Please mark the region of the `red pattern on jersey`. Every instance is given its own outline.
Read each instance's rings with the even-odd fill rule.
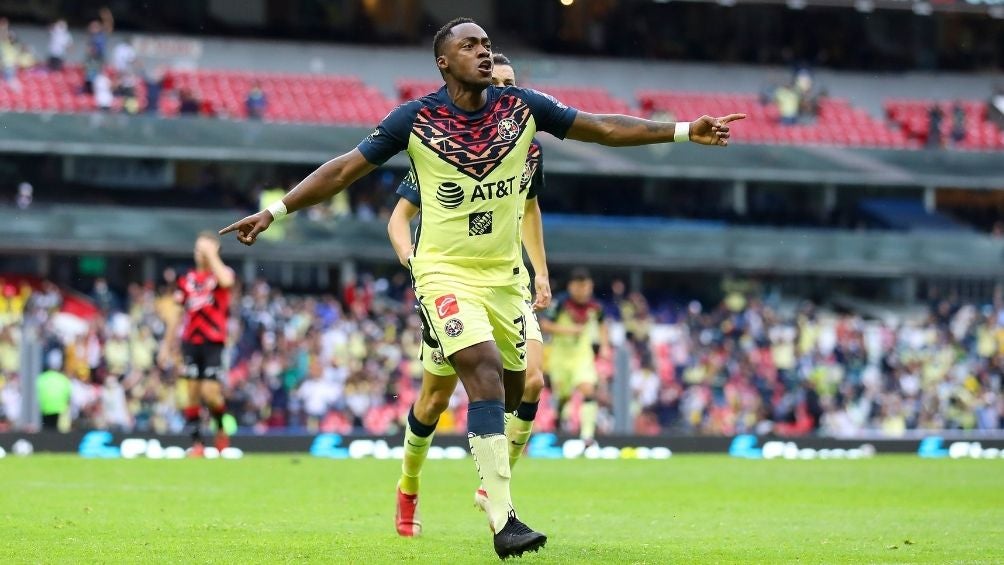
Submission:
[[[191,344],[224,343],[226,339],[230,299],[230,289],[219,286],[217,279],[211,272],[192,270],[178,280],[179,297],[185,309],[182,340]]]
[[[592,299],[585,303],[578,303],[569,298],[560,305],[564,310],[572,321],[577,324],[584,324],[589,322],[591,317],[594,316],[598,319],[603,319],[603,308],[600,303]]]

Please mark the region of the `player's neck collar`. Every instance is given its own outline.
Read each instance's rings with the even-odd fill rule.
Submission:
[[[474,111],[468,111],[456,106],[450,96],[446,85],[444,84],[438,92],[438,96],[441,102],[452,112],[473,118],[481,117],[489,110],[496,97],[496,92],[499,88],[492,86],[488,86],[486,90],[486,100],[484,106]]]

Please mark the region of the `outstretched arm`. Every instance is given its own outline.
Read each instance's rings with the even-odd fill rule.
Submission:
[[[358,149],[354,149],[323,164],[287,193],[281,201],[260,212],[244,218],[219,231],[220,236],[236,230],[238,240],[247,245],[253,245],[258,234],[267,229],[276,216],[297,211],[327,200],[345,189],[361,177],[373,170],[377,167],[369,162]]]
[[[410,221],[419,213],[419,208],[404,198],[400,198],[388,221],[388,236],[400,263],[407,268],[410,268],[408,261],[415,251],[412,241]]]
[[[681,141],[690,141],[706,145],[728,145],[730,122],[746,118],[745,114],[733,114],[719,118],[705,115],[692,122],[659,122],[630,116],[615,114],[595,114],[579,111],[567,133],[567,138],[611,146],[631,146]]]
[[[533,308],[538,311],[549,307],[551,299],[551,294],[545,248],[543,238],[542,218],[538,200],[534,198],[526,201],[522,223],[523,244],[529,257],[535,274],[534,287],[535,292]]]

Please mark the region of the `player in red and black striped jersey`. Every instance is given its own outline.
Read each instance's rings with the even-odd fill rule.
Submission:
[[[219,255],[219,240],[215,233],[205,232],[197,238],[194,251],[195,269],[178,278],[175,300],[184,309],[180,333],[183,364],[182,376],[188,380],[188,404],[184,411],[185,418],[193,439],[192,456],[202,456],[203,442],[201,436],[201,408],[204,403],[217,425],[215,444],[219,451],[229,446],[229,439],[223,427],[225,404],[220,381],[223,351],[227,335],[231,288],[235,280],[234,272],[223,263]],[[167,329],[159,360],[162,366],[168,365],[173,355],[179,331],[175,320]]]

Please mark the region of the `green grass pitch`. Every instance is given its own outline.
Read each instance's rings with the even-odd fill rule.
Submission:
[[[514,495],[523,520],[550,536],[546,549],[523,557],[523,563],[1004,563],[1004,460],[922,460],[914,456],[881,456],[870,460],[752,461],[716,456],[676,456],[667,461],[523,460],[515,470]],[[240,563],[308,562],[327,563],[488,563],[496,561],[486,520],[471,505],[476,482],[472,461],[429,461],[425,469],[421,505],[425,535],[416,539],[398,539],[393,526],[395,483],[400,462],[371,460],[327,460],[293,456],[249,456],[242,460],[87,460],[72,456],[37,455],[0,459],[0,563],[96,563],[149,562]]]

